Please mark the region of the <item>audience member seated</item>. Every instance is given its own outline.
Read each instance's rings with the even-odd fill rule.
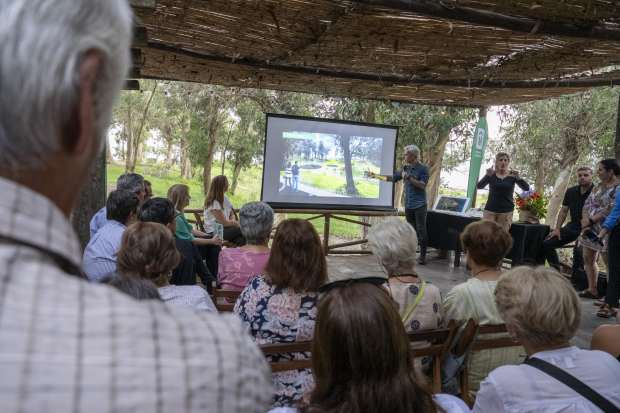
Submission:
[[[139,200],[139,205],[142,205],[146,200],[146,191],[145,193],[146,182],[141,175],[133,173],[128,174],[122,174],[117,180],[117,185],[116,190],[126,190],[135,194]],[[104,207],[96,213],[91,220],[90,225],[90,234],[91,238],[96,234],[98,230],[104,226],[109,220],[107,217],[106,207]],[[150,185],[149,190],[150,192]]]
[[[393,217],[370,228],[368,235],[368,241],[372,248],[372,252],[378,259],[381,265],[387,270],[388,282],[385,286],[390,296],[396,303],[401,319],[407,332],[436,329],[442,325],[444,312],[441,294],[437,287],[421,280],[414,270],[415,258],[417,247],[417,234],[411,225],[397,218]],[[418,371],[427,371],[432,358],[423,357],[415,360]],[[411,345],[415,348],[427,348],[432,343],[416,342]]]
[[[401,317],[385,290],[359,280],[337,285],[325,285],[332,290],[321,294],[312,347],[312,372],[317,386],[306,397],[307,401],[297,409],[289,408],[276,408],[269,413],[321,412],[366,413],[372,412],[407,413],[464,413],[470,411],[464,402],[456,397],[444,394],[433,395],[429,386],[422,382],[415,368],[409,341],[402,325]]]
[[[222,174],[213,178],[204,205],[204,228],[207,233],[211,234],[214,230],[214,225],[218,220],[223,226],[223,232],[224,240],[232,242],[238,247],[246,245],[246,240],[239,227],[239,221],[235,220],[234,208],[230,200],[225,194],[229,187],[229,183],[227,177]]]
[[[162,300],[168,305],[176,307],[185,307],[217,313],[216,309],[206,290],[196,285],[185,285],[179,286],[170,284],[171,271],[180,263],[180,254],[176,248],[171,232],[165,227],[159,224],[151,222],[140,222],[127,229],[123,235],[121,247],[118,253],[117,262],[118,271],[125,276],[133,276],[152,281],[156,286]]]
[[[215,279],[209,272],[196,248],[195,244],[190,241],[177,238],[174,238],[175,245],[180,254],[180,262],[178,266],[173,269],[170,284],[175,285],[196,285],[196,274],[200,278],[202,283],[210,290],[212,283]],[[138,212],[138,220],[142,222],[154,222],[164,225],[174,234],[177,230],[177,214],[171,201],[165,198],[155,198],[144,203],[140,208]]]
[[[227,248],[220,253],[219,260],[219,271],[218,278],[223,290],[242,290],[253,277],[261,273],[270,255],[270,250],[268,246],[274,220],[274,213],[270,206],[262,202],[251,202],[246,204],[239,210],[239,227],[247,242],[244,246],[237,248]],[[232,299],[225,298],[225,302],[234,303]]]
[[[482,220],[468,225],[460,237],[464,253],[467,254],[467,264],[472,270],[473,277],[468,281],[453,288],[446,296],[444,301],[445,315],[445,320],[455,320],[462,328],[471,317],[476,319],[480,325],[500,325],[504,322],[493,299],[496,286],[501,273],[501,262],[512,246],[512,238],[504,226],[489,220]],[[521,350],[521,346],[483,350],[470,353],[467,359],[470,397],[475,398],[481,383],[491,371],[500,366],[511,364],[517,364]],[[480,336],[486,339],[490,339],[502,337],[506,334],[499,333]]]
[[[100,284],[107,284],[112,286],[130,296],[139,300],[155,299],[162,300],[155,285],[152,281],[142,279],[134,277],[130,277],[124,276],[118,272],[114,272],[104,277],[100,282]]]
[[[226,412],[265,413],[270,398],[269,367],[263,355],[244,331],[238,316],[207,314],[184,308],[172,308],[157,300],[138,301],[116,289],[87,282],[82,271],[83,248],[69,221],[71,216],[79,220],[84,210],[73,211],[81,198],[92,167],[101,160],[112,108],[129,73],[133,15],[128,0],[1,0],[0,5],[0,218],[0,365],[0,411],[8,413],[70,412],[74,413],[127,412]]]
[[[620,361],[620,325],[602,325],[597,327],[592,337],[591,344],[591,350],[598,350],[603,351],[611,355],[619,361]]]
[[[106,206],[107,218],[108,222],[93,236],[84,251],[83,264],[84,271],[91,283],[99,283],[101,279],[109,273],[116,271],[116,254],[119,250],[121,243],[121,238],[127,226],[136,221],[137,212],[139,201],[137,197],[131,192],[124,190],[117,190],[110,193]]]
[[[206,262],[206,266],[210,273],[215,277],[218,273],[218,258],[221,251],[222,240],[219,236],[213,237],[213,236],[194,229],[184,216],[184,209],[189,205],[191,197],[189,193],[189,186],[181,184],[175,184],[168,189],[167,198],[172,202],[177,213],[177,230],[174,234],[175,238],[188,240],[194,243],[202,258]]]
[[[602,412],[590,401],[536,365],[548,363],[562,374],[566,373],[592,389],[615,406],[620,408],[620,363],[612,356],[604,352],[583,350],[570,345],[569,341],[579,328],[581,317],[581,306],[579,298],[568,280],[551,267],[533,267],[521,266],[502,275],[495,290],[495,299],[498,309],[512,339],[523,345],[528,358],[523,364],[504,366],[495,369],[481,384],[473,411],[479,413],[493,413],[512,412],[516,413],[535,412],[590,413]]]
[[[152,199],[153,197],[152,185],[151,182],[145,179],[144,181],[145,193],[143,203],[144,203]]]
[[[326,258],[318,233],[310,222],[300,219],[289,219],[279,224],[272,245],[271,253],[263,272],[249,282],[237,300],[233,311],[241,316],[247,329],[257,344],[288,342],[300,342],[312,340],[317,309],[317,288],[328,281]],[[288,406],[302,399],[304,392],[313,387],[314,383],[309,369],[298,370],[271,374],[274,394],[271,404],[274,407]],[[286,361],[308,359],[309,353],[294,353],[269,356],[268,361]]]

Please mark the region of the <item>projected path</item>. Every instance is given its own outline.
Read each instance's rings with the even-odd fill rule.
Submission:
[[[282,194],[293,194],[297,196],[313,196],[336,197],[345,197],[347,196],[332,193],[330,192],[318,189],[299,183],[298,186],[299,192],[291,192],[291,187],[284,184],[284,177],[280,177],[280,181],[281,185],[279,191]]]

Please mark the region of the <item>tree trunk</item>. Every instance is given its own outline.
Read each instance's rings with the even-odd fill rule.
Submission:
[[[111,145],[110,144],[107,135],[106,138],[106,142],[105,140],[106,148],[106,160],[108,164],[114,164],[114,159],[112,155],[111,149]]]
[[[224,175],[225,158],[226,152],[226,148],[223,148],[221,152],[221,174]]]
[[[127,148],[125,156],[126,168],[125,173],[134,173],[135,167],[135,163],[132,159],[134,155],[134,150],[133,152],[134,145],[133,140],[134,142],[134,136],[132,123],[132,119],[131,104],[128,107],[128,125],[127,144]]]
[[[617,111],[617,120],[616,127],[615,142],[614,149],[615,157],[616,159],[620,159],[620,94],[619,97],[619,101]]]
[[[144,156],[143,153],[142,147],[142,143],[141,142],[138,144],[137,159],[138,159],[142,161]]]
[[[549,198],[549,202],[545,223],[549,225],[553,228],[555,226],[563,198],[566,191],[575,165],[578,159],[578,153],[572,153],[568,159],[560,165],[560,171],[554,185],[554,189]]]
[[[238,157],[235,161],[232,183],[230,188],[230,192],[232,195],[236,195],[236,190],[238,182],[238,178],[244,162],[243,158]]]
[[[182,136],[180,140],[181,145],[180,152],[180,157],[181,179],[190,179],[190,163],[188,147],[189,147],[189,141],[187,138],[190,132],[190,127],[191,117],[189,113],[186,118],[182,122]]]
[[[173,140],[174,139],[171,138],[167,139],[167,150],[165,162],[167,163],[171,163],[172,155],[173,144]]]
[[[220,126],[220,122],[219,115],[214,116],[209,125],[208,135],[209,139],[209,147],[205,156],[203,175],[203,184],[204,194],[207,195],[210,187],[211,179],[211,172],[213,161],[214,154],[217,144],[218,134]]]
[[[347,194],[354,196],[359,195],[354,183],[352,172],[351,158],[350,145],[350,136],[342,136],[340,139],[341,147],[342,147],[345,164],[345,168],[346,186]]]
[[[447,142],[448,142],[451,130],[441,136],[439,136],[430,154],[427,166],[429,169],[429,181],[427,185],[427,204],[429,208],[433,206],[437,198],[440,181],[440,176],[443,157]]]
[[[542,152],[538,156],[535,164],[536,170],[536,176],[534,184],[534,187],[542,193],[544,190],[546,182],[546,175],[545,164],[544,160],[546,153]]]
[[[141,142],[142,131],[144,127],[152,99],[158,85],[158,82],[155,82],[154,86],[144,111],[143,114],[140,126],[137,136],[133,141],[133,145],[132,151],[134,155],[131,159],[131,164],[130,166],[132,173],[135,171],[135,167],[137,156],[141,156],[138,150],[139,146],[140,146]]]

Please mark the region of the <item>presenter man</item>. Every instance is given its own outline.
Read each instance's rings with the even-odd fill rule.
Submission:
[[[403,169],[396,174],[383,176],[386,181],[397,182],[402,179],[405,180],[405,188],[406,192],[405,203],[405,209],[406,219],[414,228],[417,234],[420,247],[420,251],[419,264],[426,265],[427,239],[426,221],[427,213],[427,207],[426,188],[429,178],[429,168],[418,161],[420,153],[419,147],[412,145],[405,147],[404,156],[405,165]],[[373,173],[372,177],[380,177]]]
[[[593,174],[590,168],[586,167],[580,167],[577,172],[577,177],[578,185],[568,188],[565,194],[561,209],[558,216],[556,227],[548,236],[542,245],[542,248],[546,259],[550,266],[560,271],[559,261],[556,249],[575,241],[581,233],[581,227],[582,209],[593,188]],[[584,268],[584,259],[581,251],[577,246],[573,250],[573,278],[576,271]],[[565,226],[562,226],[565,221],[569,210],[571,219]]]

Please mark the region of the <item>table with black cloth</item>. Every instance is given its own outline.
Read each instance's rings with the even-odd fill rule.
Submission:
[[[460,255],[462,248],[459,237],[467,225],[482,218],[456,215],[429,211],[427,217],[428,246],[440,250],[450,250],[455,252],[454,264],[456,268],[460,266]],[[544,265],[545,260],[542,251],[542,243],[550,230],[549,225],[532,224],[517,222],[513,222],[510,231],[513,241],[513,246],[506,257],[512,260],[512,266],[525,265]]]

